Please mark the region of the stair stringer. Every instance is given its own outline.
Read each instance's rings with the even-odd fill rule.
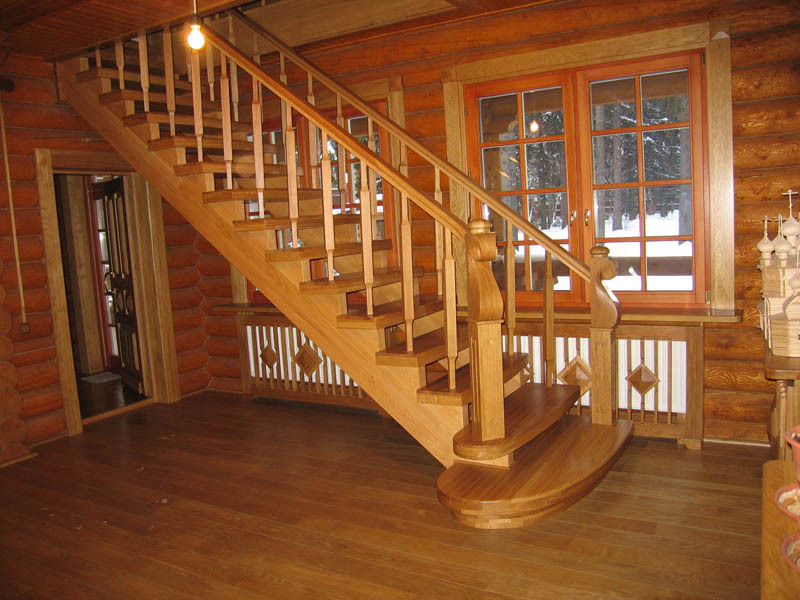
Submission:
[[[418,404],[417,391],[421,385],[419,368],[376,365],[375,354],[379,349],[376,332],[353,329],[337,329],[336,319],[340,310],[338,299],[333,296],[317,296],[299,293],[301,274],[299,265],[292,263],[267,263],[265,258],[266,234],[237,234],[232,225],[236,210],[233,206],[215,205],[211,208],[203,204],[202,195],[204,189],[202,176],[175,177],[169,151],[152,152],[132,128],[126,127],[112,109],[99,103],[98,96],[101,91],[98,83],[79,84],[75,77],[81,66],[77,58],[57,64],[60,95],[140,174],[202,235],[269,298],[281,312],[303,331],[354,379],[362,389],[403,427],[443,465],[450,466],[454,461],[452,438],[465,424],[463,407]]]

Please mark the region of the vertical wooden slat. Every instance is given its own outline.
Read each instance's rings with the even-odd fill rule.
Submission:
[[[445,328],[445,338],[448,366],[448,382],[450,390],[456,387],[456,360],[458,352],[457,336],[456,295],[456,283],[455,262],[453,250],[452,233],[445,228],[443,238],[443,301]]]
[[[334,277],[334,264],[333,255],[335,247],[335,241],[333,219],[332,186],[331,160],[328,151],[328,139],[327,132],[321,129],[322,157],[321,171],[323,198],[323,218],[324,240],[327,255],[328,279],[332,281]]]
[[[123,42],[119,40],[115,42],[115,55],[116,65],[118,70],[119,86],[121,90],[125,89],[124,60],[124,53]]]
[[[175,95],[175,85],[172,36],[169,27],[165,27],[162,33],[165,79],[167,107],[169,115],[170,136],[176,136],[175,123],[176,102]]]
[[[232,152],[232,128],[230,98],[230,87],[227,72],[227,58],[222,52],[220,55],[221,75],[220,80],[220,95],[222,115],[223,157],[226,164],[226,185],[227,189],[232,189],[233,185],[232,170],[233,150]]]
[[[640,393],[640,418],[641,422],[645,422],[645,395]],[[644,339],[639,339],[640,353],[640,366],[645,366],[645,348]]]
[[[660,383],[653,388],[654,394],[654,403],[653,420],[654,424],[658,425],[659,405],[659,393]],[[657,378],[660,382],[659,371],[659,352],[658,347],[659,343],[657,339],[653,339],[654,347],[654,372]]]
[[[443,295],[443,250],[442,246],[443,228],[441,222],[435,221],[434,229],[435,235],[435,261],[437,276],[437,291],[438,295]],[[441,206],[443,202],[443,196],[441,186],[441,171],[437,165],[434,174],[434,200]]]
[[[505,318],[508,335],[508,341],[507,354],[510,356],[514,352],[513,348],[514,332],[516,328],[516,280],[515,271],[516,267],[515,258],[515,248],[513,242],[513,226],[511,221],[506,221],[505,225],[506,229],[505,233],[506,241],[504,260],[505,260]]]
[[[146,33],[142,31],[138,35],[138,42],[139,60],[141,87],[143,94],[144,108],[145,112],[149,112],[150,108],[149,99],[149,90],[150,86],[149,75],[149,65]]]
[[[360,164],[361,174],[360,207],[363,275],[365,287],[367,315],[373,316],[373,286],[374,282],[372,234],[372,191],[369,187],[368,178],[370,174],[366,164],[363,160]]]
[[[235,121],[239,122],[239,96],[238,73],[238,68],[235,62],[231,61],[230,75],[231,97],[233,108],[233,117]],[[228,40],[231,45],[235,46],[235,40],[232,15],[228,15]]]
[[[401,195],[401,254],[402,288],[404,320],[406,327],[406,347],[408,352],[413,352],[414,293],[412,236],[409,200],[407,195],[404,191]]]
[[[667,400],[667,423],[672,425],[673,421],[672,394],[673,388],[672,384],[673,364],[673,340],[669,340],[668,343],[667,372],[667,388],[666,392]]]
[[[255,77],[253,77],[252,114],[255,183],[258,197],[258,212],[259,218],[264,218],[265,214],[264,199],[264,190],[265,186],[264,171],[263,139],[262,130],[262,109],[260,100],[261,95],[258,91],[261,85]]]
[[[626,373],[630,373],[632,369],[632,342],[631,338],[626,340],[627,352],[627,358]],[[626,384],[627,389],[628,419],[631,420],[632,418],[632,387],[630,383]]]
[[[291,125],[291,106],[287,106],[288,122],[289,128],[286,132],[286,143],[285,150],[286,156],[287,186],[289,210],[289,216],[291,224],[291,234],[293,247],[299,247],[300,241],[297,222],[299,216],[298,185],[295,132]]]
[[[349,189],[347,183],[346,151],[342,144],[337,144],[338,154],[337,160],[338,178],[338,184],[340,196],[340,208],[342,213],[349,212]],[[336,122],[340,127],[345,128],[345,122],[342,110],[342,100],[341,96],[337,94],[336,99],[336,105],[337,109]]]
[[[203,161],[203,119],[200,68],[200,60],[198,51],[194,50],[191,53],[192,91],[195,136],[197,140],[197,155],[199,163]]]

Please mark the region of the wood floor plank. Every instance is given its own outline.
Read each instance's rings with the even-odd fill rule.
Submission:
[[[515,530],[479,531],[459,526],[435,498],[435,480],[443,468],[397,425],[368,413],[271,402],[243,402],[229,395],[202,394],[173,405],[156,405],[87,427],[82,435],[39,447],[39,457],[0,470],[0,579],[7,579],[10,598],[380,598],[516,599],[523,598],[757,598],[760,549],[760,465],[768,456],[760,449],[709,446],[702,452],[681,450],[670,442],[634,439],[623,457],[594,492],[564,512],[535,525]]]

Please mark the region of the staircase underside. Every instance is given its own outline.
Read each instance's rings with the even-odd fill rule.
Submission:
[[[469,463],[457,462],[440,475],[437,485],[439,501],[450,510],[458,521],[472,527],[491,529],[517,527],[536,521],[577,501],[589,492],[609,470],[625,448],[632,434],[632,422],[620,421],[613,425],[593,425],[589,417],[567,415],[540,436],[517,451],[514,463],[510,469],[488,468]]]

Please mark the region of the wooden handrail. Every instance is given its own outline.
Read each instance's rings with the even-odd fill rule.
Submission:
[[[569,268],[586,281],[590,281],[590,270],[587,264],[563,248],[538,229],[491,195],[459,169],[418,142],[401,127],[374,109],[356,95],[299,55],[289,46],[247,17],[238,9],[230,12],[243,24],[269,41],[281,55],[290,57],[293,62],[344,99],[352,106],[381,126],[392,135],[397,137],[418,155],[447,175],[451,183],[456,182],[465,188],[470,194],[491,207],[494,212],[506,220],[512,222],[517,228],[546,249]]]
[[[359,157],[370,168],[382,174],[394,188],[407,195],[411,200],[463,241],[466,237],[467,227],[456,215],[430,199],[405,176],[379,156],[370,152],[343,127],[327,119],[322,113],[303,98],[297,95],[285,84],[269,77],[261,68],[239,49],[231,45],[209,28],[204,28],[206,40],[230,58],[256,81],[283,99],[287,99],[292,108],[303,114],[308,120],[321,129],[326,130],[340,145]]]

